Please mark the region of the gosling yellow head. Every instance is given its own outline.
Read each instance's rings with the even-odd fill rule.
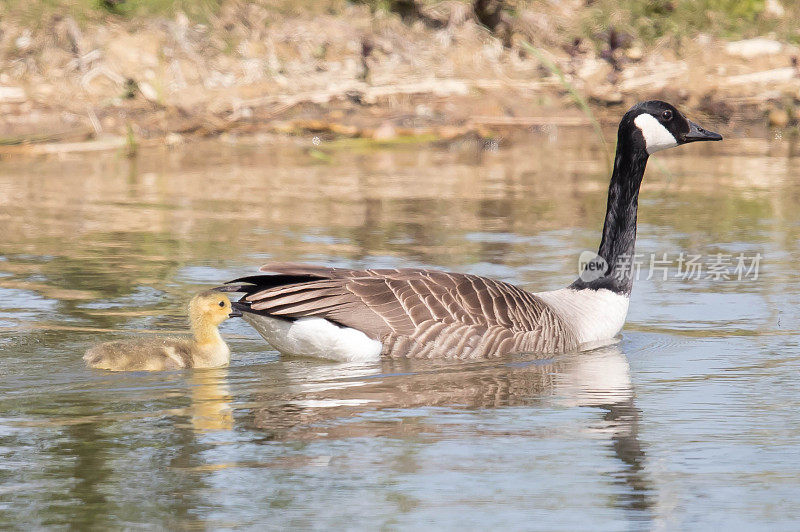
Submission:
[[[212,290],[209,290],[196,294],[189,303],[189,317],[193,330],[197,327],[202,327],[217,326],[230,317],[239,316],[240,313],[233,311],[230,300],[226,294]]]
[[[189,303],[189,318],[193,336],[192,340],[179,338],[150,338],[107,342],[89,349],[83,357],[89,366],[94,368],[118,371],[152,371],[169,369],[217,367],[227,365],[230,359],[230,350],[219,333],[218,326],[227,318],[241,315],[232,309],[230,300],[226,294],[212,290],[208,290],[195,295]]]

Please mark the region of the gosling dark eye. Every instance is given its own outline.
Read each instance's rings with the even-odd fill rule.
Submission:
[[[669,121],[673,118],[673,114],[671,110],[664,110],[662,114],[662,120],[665,121]]]
[[[225,302],[224,301],[220,301],[219,304],[220,307],[224,307],[225,306]]]

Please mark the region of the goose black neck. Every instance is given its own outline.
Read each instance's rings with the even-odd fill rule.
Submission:
[[[596,279],[585,281],[580,278],[573,283],[572,288],[607,289],[627,296],[631,292],[635,270],[633,266],[637,224],[638,196],[648,157],[647,151],[630,144],[626,129],[621,127],[618,140],[613,172],[609,187],[606,213],[601,243],[597,254],[604,259],[608,266],[604,275]]]

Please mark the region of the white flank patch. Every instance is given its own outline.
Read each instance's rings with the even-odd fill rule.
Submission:
[[[634,123],[641,131],[645,140],[646,148],[649,155],[661,150],[677,146],[677,142],[673,135],[654,117],[647,113],[643,113],[635,118]]]
[[[629,304],[629,298],[606,289],[595,290],[589,289],[576,290],[571,288],[566,288],[558,290],[534,294],[554,309],[565,322],[575,333],[582,348],[593,348],[615,337],[621,330],[625,322]]]
[[[352,328],[341,327],[325,319],[316,317],[302,318],[292,322],[245,312],[243,316],[269,344],[282,353],[347,362],[369,362],[379,360],[382,349],[382,343],[372,339],[362,332]]]

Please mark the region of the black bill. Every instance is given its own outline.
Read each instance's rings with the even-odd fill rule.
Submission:
[[[690,126],[689,132],[684,135],[683,142],[685,143],[699,141],[718,141],[724,139],[721,135],[712,131],[707,130],[696,124],[694,122],[688,121]]]

